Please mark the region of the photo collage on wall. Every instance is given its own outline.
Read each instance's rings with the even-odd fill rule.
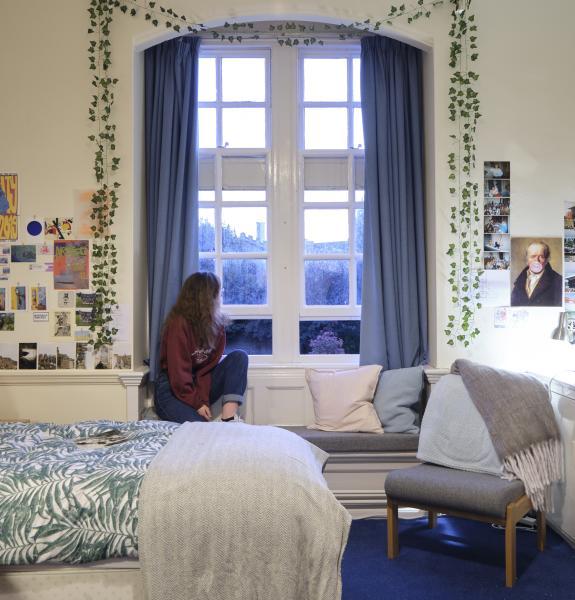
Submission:
[[[89,342],[93,337],[90,327],[94,324],[94,307],[98,296],[90,290],[91,274],[90,270],[91,204],[93,191],[75,191],[68,215],[22,218],[22,203],[19,194],[19,176],[14,173],[0,173],[0,370],[12,369],[39,370],[64,369],[132,369],[132,361],[129,342],[130,337],[127,306],[121,305],[112,310],[113,325],[117,332],[113,345],[94,351]],[[20,341],[19,326],[27,322],[34,323],[35,341]]]
[[[483,205],[484,223],[484,238],[483,242],[484,270],[510,270],[510,206],[511,202],[510,165],[509,161],[495,162],[484,162],[484,201]]]
[[[566,324],[569,342],[575,345],[575,201],[570,202],[565,202],[564,211],[564,259],[565,263],[564,284],[564,297],[566,316]]]

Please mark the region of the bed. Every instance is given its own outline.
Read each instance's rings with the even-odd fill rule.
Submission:
[[[6,599],[86,597],[147,598],[256,598],[331,599],[341,596],[340,564],[351,519],[328,489],[321,473],[327,454],[290,432],[274,427],[218,423],[187,423],[181,426],[161,421],[118,422],[100,421],[65,425],[43,424],[0,424],[0,594]],[[100,443],[112,429],[110,445]]]

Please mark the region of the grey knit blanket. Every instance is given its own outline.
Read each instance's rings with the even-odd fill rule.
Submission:
[[[352,519],[328,488],[322,474],[322,467],[328,455],[293,433],[274,427],[212,422],[183,424],[151,463],[142,485],[139,508],[139,556],[148,600],[338,600],[341,596],[341,561]]]
[[[452,365],[451,372],[460,375],[474,404],[483,418],[495,449],[503,465],[503,477],[510,479],[520,479],[523,483],[527,494],[536,510],[552,511],[551,484],[563,478],[563,458],[560,435],[545,386],[535,378],[528,375],[497,369],[459,358]]]

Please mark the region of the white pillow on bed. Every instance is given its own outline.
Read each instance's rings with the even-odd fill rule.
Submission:
[[[342,371],[306,369],[306,379],[313,399],[315,419],[315,423],[307,428],[328,431],[364,432],[377,433],[383,433],[383,428],[373,405],[373,400],[381,369],[381,365],[367,365],[355,369]]]

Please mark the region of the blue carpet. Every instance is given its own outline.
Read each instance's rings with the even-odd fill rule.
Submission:
[[[541,553],[536,549],[536,533],[517,529],[517,581],[512,589],[505,588],[504,555],[504,531],[493,527],[489,524],[464,519],[440,517],[436,529],[427,529],[427,519],[400,520],[399,535],[400,550],[399,557],[393,560],[387,560],[386,519],[354,520],[343,560],[343,600],[484,600],[488,599],[555,600],[575,600],[575,551],[548,527],[546,550]]]

